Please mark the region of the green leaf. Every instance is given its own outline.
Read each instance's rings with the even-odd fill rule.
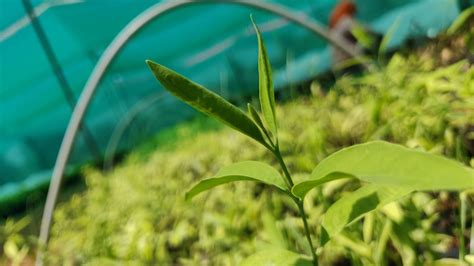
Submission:
[[[249,103],[247,105],[250,116],[257,125],[265,135],[271,143],[271,138],[269,133],[263,124],[258,113],[253,106]]]
[[[312,189],[317,187],[325,183],[339,179],[348,178],[357,178],[354,176],[349,174],[338,172],[334,172],[319,178],[313,179],[313,175],[311,175],[311,180],[301,182],[301,183],[295,185],[292,189],[292,194],[302,199],[303,199],[308,192]],[[321,163],[325,161],[323,159],[323,161]]]
[[[368,213],[375,210],[412,192],[412,190],[408,188],[388,186],[382,186],[374,184],[368,184],[349,194],[343,197],[337,201],[328,209],[323,218],[322,225],[326,232],[327,236],[322,240],[322,244],[324,244],[332,237],[339,233],[347,225]]]
[[[252,23],[256,32],[258,41],[258,61],[259,83],[259,95],[261,107],[264,119],[274,137],[275,137],[275,142],[277,142],[277,125],[275,111],[275,105],[274,90],[273,86],[271,66],[268,58],[266,49],[260,32],[252,17],[251,16]]]
[[[256,253],[245,259],[239,266],[254,266],[256,265],[263,266],[312,266],[313,264],[310,258],[304,255],[295,253],[287,250],[275,248],[261,251]]]
[[[252,138],[268,148],[270,147],[265,141],[261,132],[255,123],[241,110],[218,95],[195,83],[175,72],[161,65],[148,60],[146,62],[157,79],[163,86],[167,90],[180,99],[199,111],[219,120],[231,127]]]
[[[244,161],[242,162],[235,163],[221,169],[214,177],[203,180],[199,182],[188,191],[185,196],[187,200],[192,198],[202,192],[217,186],[236,181],[256,181],[275,186],[280,189],[286,191],[286,185],[283,178],[276,169],[269,165],[261,162],[253,161]]]
[[[439,156],[420,151],[409,149],[399,145],[381,141],[376,141],[352,146],[338,151],[322,161],[316,167],[311,175],[310,180],[299,183],[292,190],[293,194],[301,198],[305,196],[309,190],[331,180],[347,177],[353,177],[369,183],[388,186],[399,186],[415,190],[461,190],[474,187],[474,170],[465,166],[458,162]]]

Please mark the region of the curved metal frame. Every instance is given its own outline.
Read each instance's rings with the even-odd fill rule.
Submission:
[[[49,239],[49,234],[53,213],[62,179],[74,142],[77,132],[91,100],[106,70],[113,60],[130,38],[140,31],[144,26],[159,16],[181,7],[194,4],[217,3],[221,3],[248,6],[265,11],[276,14],[305,28],[325,39],[333,45],[348,54],[355,57],[357,56],[347,45],[339,42],[329,34],[325,27],[303,15],[290,11],[279,5],[266,2],[242,0],[181,0],[155,4],[134,18],[114,39],[106,49],[100,58],[83,89],[69,121],[57,158],[53,171],[52,179],[50,184],[43,214],[40,231],[39,242],[40,248],[37,256],[36,265],[42,265],[43,257],[43,248],[45,248]]]
[[[144,99],[140,101],[131,107],[129,112],[126,115],[119,123],[116,127],[110,138],[108,145],[106,147],[104,158],[103,167],[102,167],[104,171],[110,170],[113,166],[113,157],[119,145],[120,140],[126,130],[137,116],[144,110],[148,108],[158,101],[164,98],[166,92],[161,92],[150,95]]]

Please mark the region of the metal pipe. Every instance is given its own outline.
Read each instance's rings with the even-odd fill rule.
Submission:
[[[70,85],[57,58],[44,30],[40,22],[30,1],[31,0],[23,0],[23,4],[30,20],[31,24],[37,35],[40,43],[50,64],[54,74],[62,90],[67,102],[72,110],[74,109],[76,100],[74,94]],[[90,130],[87,126],[85,122],[81,122],[79,128],[82,132],[85,143],[89,149],[93,158],[98,159],[100,158],[100,150]]]
[[[74,109],[59,150],[47,196],[40,229],[39,243],[40,247],[37,254],[36,265],[42,265],[44,253],[43,252],[48,242],[53,212],[56,204],[58,194],[62,179],[74,142],[80,124],[88,108],[90,102],[106,70],[114,59],[130,38],[136,34],[147,24],[159,16],[181,7],[194,4],[215,3],[222,3],[248,6],[276,14],[309,30],[319,36],[324,38],[334,46],[352,56],[357,56],[347,45],[339,42],[330,35],[326,29],[317,22],[307,17],[278,5],[272,3],[256,1],[236,0],[201,0],[197,1],[189,0],[181,0],[155,4],[134,18],[114,39],[106,49],[98,61],[85,86]]]

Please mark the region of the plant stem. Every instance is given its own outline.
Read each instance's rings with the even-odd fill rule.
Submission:
[[[293,181],[290,174],[282,157],[278,146],[277,145],[274,151],[274,154],[278,161],[283,171],[287,181],[289,184],[289,188],[291,192],[291,189],[294,185]]]
[[[313,265],[317,266],[318,264],[318,258],[315,251],[311,238],[309,227],[307,220],[305,211],[304,209],[303,200],[298,198],[291,194],[291,191],[290,195],[297,205],[299,209],[300,215],[303,221],[305,233],[311,252],[312,255]],[[290,174],[284,161],[282,157],[278,146],[276,146],[274,152],[274,154],[278,161],[283,171],[287,181],[289,185],[289,189],[290,191],[294,184]]]
[[[308,243],[310,247],[313,260],[313,265],[317,266],[318,264],[318,259],[311,239],[310,232],[304,209],[303,202],[302,200],[298,199],[298,209],[299,207],[301,217],[303,221],[305,232]]]
[[[460,230],[459,241],[460,245],[459,252],[459,260],[463,261],[466,254],[465,241],[464,237],[465,233],[466,219],[466,206],[467,196],[465,193],[461,193],[460,196]]]

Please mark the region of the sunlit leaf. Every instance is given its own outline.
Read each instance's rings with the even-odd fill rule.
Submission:
[[[4,252],[10,259],[11,259],[15,258],[19,252],[19,250],[16,243],[11,239],[8,239],[4,245],[3,244]]]
[[[163,85],[164,88],[180,99],[199,111],[219,120],[231,127],[252,138],[264,145],[266,147],[268,147],[261,132],[255,123],[241,110],[218,95],[195,83],[183,76],[161,65],[148,60],[146,62],[159,82]]]
[[[286,185],[282,176],[276,169],[269,165],[261,162],[253,161],[245,161],[232,164],[221,169],[214,177],[203,180],[199,182],[190,190],[186,194],[186,199],[190,199],[202,192],[210,189],[214,187],[236,181],[253,181],[262,182],[269,185],[272,185],[282,190],[287,190]]]
[[[257,35],[258,43],[258,61],[259,83],[259,95],[261,107],[264,118],[265,121],[274,137],[277,138],[277,125],[275,111],[275,106],[274,91],[272,77],[271,66],[268,58],[266,49],[262,38],[259,30],[252,17],[251,19]]]
[[[312,266],[313,264],[310,258],[304,255],[295,253],[287,250],[275,248],[261,251],[254,254],[244,260],[240,265],[243,266],[257,266],[255,265],[264,266]]]
[[[407,188],[383,186],[372,184],[368,184],[349,194],[336,201],[327,211],[323,218],[322,224],[327,234],[326,238],[322,240],[322,244],[341,231],[347,225],[370,212],[378,209],[389,203],[398,199],[412,192],[412,190]]]
[[[353,146],[338,151],[322,161],[314,170],[311,175],[310,180],[295,185],[292,191],[296,196],[303,198],[309,190],[331,180],[347,177],[353,177],[369,183],[377,184],[383,186],[395,186],[407,188],[413,190],[461,190],[474,187],[474,170],[465,166],[458,162],[439,156],[420,151],[409,149],[400,145],[379,141],[375,141]]]
[[[472,265],[474,265],[474,254],[469,254],[471,255],[466,255],[464,258],[466,261]]]

